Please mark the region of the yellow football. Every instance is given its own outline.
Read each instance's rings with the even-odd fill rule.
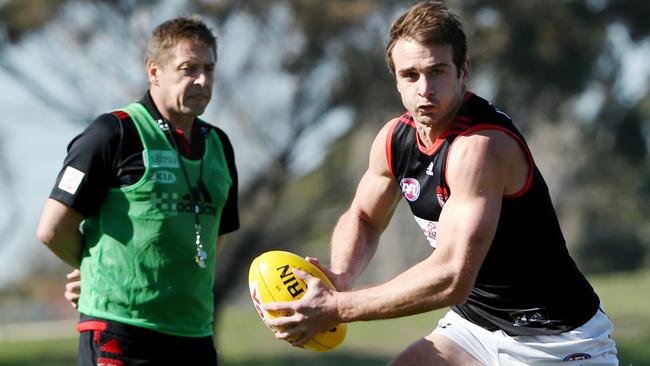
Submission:
[[[261,304],[282,301],[293,301],[301,298],[307,290],[306,284],[292,273],[292,269],[297,268],[319,278],[330,288],[334,288],[330,280],[315,266],[296,254],[284,251],[269,251],[255,258],[251,264],[249,272],[249,289],[255,308],[262,319],[276,317],[275,315],[262,309]],[[340,324],[330,330],[317,334],[302,347],[317,352],[327,351],[335,348],[344,340],[347,330],[346,324]]]

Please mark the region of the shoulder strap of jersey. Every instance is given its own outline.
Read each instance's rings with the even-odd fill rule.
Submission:
[[[125,113],[129,115],[140,135],[145,150],[173,150],[165,135],[166,131],[169,127],[169,125],[160,121],[155,121],[151,115],[144,106],[138,103],[131,103],[117,112]]]
[[[395,177],[395,153],[394,144],[400,142],[396,141],[404,136],[402,129],[405,127],[411,127],[411,128],[415,126],[413,119],[409,112],[407,112],[394,119],[390,126],[386,137],[385,146],[386,157],[389,170],[392,176]]]

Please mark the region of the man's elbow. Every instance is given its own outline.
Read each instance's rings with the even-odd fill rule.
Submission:
[[[36,232],[36,236],[42,243],[51,248],[56,246],[60,243],[65,243],[74,239],[74,237],[79,230],[79,226],[84,217],[80,213],[58,201],[52,199],[48,199],[43,210]]]
[[[451,282],[450,287],[449,285],[447,295],[449,305],[457,305],[465,303],[468,299],[474,285],[474,281],[470,279],[460,271],[454,271]]]
[[[36,236],[38,240],[46,246],[51,247],[55,243],[56,233],[55,228],[45,225],[42,222],[38,227],[36,231]]]
[[[452,289],[450,292],[448,299],[449,299],[449,305],[458,305],[463,304],[467,301],[471,291],[461,287],[460,287]]]
[[[50,221],[46,220],[41,220],[38,227],[36,231],[36,236],[38,240],[46,246],[51,249],[56,249],[57,245],[61,242],[65,242],[66,231],[66,227],[61,225],[53,225]]]

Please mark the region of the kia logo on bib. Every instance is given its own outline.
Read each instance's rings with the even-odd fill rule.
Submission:
[[[414,201],[418,199],[420,192],[420,184],[416,179],[412,178],[403,178],[400,183],[401,188],[404,196],[408,201]]]

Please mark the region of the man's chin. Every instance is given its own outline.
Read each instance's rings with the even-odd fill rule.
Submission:
[[[426,126],[433,126],[435,125],[437,121],[433,116],[425,115],[419,115],[414,118],[417,123]]]
[[[192,116],[196,117],[202,115],[206,109],[207,105],[202,105],[204,106],[184,106],[181,111],[184,115]]]

